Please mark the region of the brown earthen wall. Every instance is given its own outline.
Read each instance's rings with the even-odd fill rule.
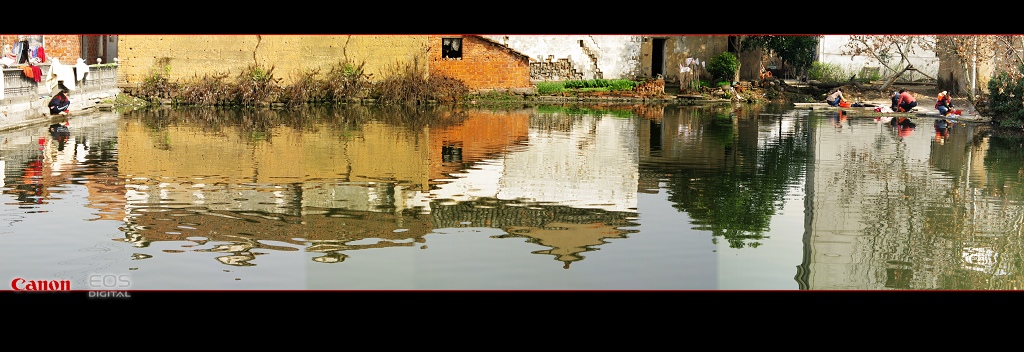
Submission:
[[[371,75],[370,80],[378,81],[397,72],[396,67],[414,64],[426,70],[428,44],[426,35],[118,35],[118,55],[121,62],[119,79],[121,84],[136,85],[155,74],[165,75],[170,81],[189,81],[225,73],[233,79],[254,65],[273,70],[273,77],[282,79],[281,84],[289,85],[303,74],[317,70],[324,72],[341,63],[363,64],[364,72]]]

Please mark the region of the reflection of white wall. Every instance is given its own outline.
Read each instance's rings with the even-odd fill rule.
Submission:
[[[302,200],[303,212],[306,213],[308,207],[323,208],[335,208],[359,211],[380,211],[380,206],[390,207],[397,204],[392,204],[392,200],[387,195],[389,185],[384,183],[337,183],[307,182],[302,185]],[[402,192],[396,186],[395,199]]]
[[[595,63],[592,58],[597,59],[596,68],[600,70],[604,79],[632,79],[634,75],[639,73],[641,36],[615,35],[490,35],[485,37],[496,42],[505,44],[509,47],[535,60],[543,61],[552,55],[553,61],[564,58],[570,58],[576,68],[584,74],[584,79],[596,79]],[[579,41],[583,41],[582,47]]]
[[[471,168],[462,173],[451,174],[453,178],[450,182],[440,185],[437,190],[433,190],[429,193],[436,199],[451,199],[457,201],[463,201],[470,200],[481,197],[497,197],[499,190],[499,181],[504,171],[504,163],[503,159],[495,159],[493,160],[486,160],[476,164]]]
[[[639,179],[639,144],[636,120],[610,117],[589,117],[574,126],[567,132],[530,129],[528,145],[501,158],[483,161],[462,173],[452,174],[453,178],[428,193],[420,193],[407,197],[404,201],[405,207],[423,207],[428,210],[430,200],[466,201],[484,197],[507,200],[524,199],[532,201],[555,203],[561,205],[619,211],[635,210],[637,203],[637,191]]]
[[[71,136],[65,143],[63,150],[58,150],[58,142],[54,140],[48,140],[44,153],[48,156],[47,160],[52,162],[51,167],[51,175],[54,176],[60,175],[66,168],[70,168],[76,159],[75,154],[78,149],[76,146],[75,137]]]
[[[482,197],[489,198],[497,198],[499,187],[498,183],[504,172],[504,163],[502,159],[491,159],[475,163],[473,167],[460,173],[453,173],[452,178],[439,185],[429,192],[417,192],[406,197],[403,203],[407,207],[421,207],[425,210],[430,210],[429,201],[437,200],[468,201]]]
[[[269,184],[218,184],[162,182],[155,185],[144,184],[145,180],[130,180],[126,187],[126,201],[129,208],[138,207],[148,207],[158,203],[163,208],[184,208],[200,206],[213,210],[248,210],[272,213],[289,213],[294,211],[293,201],[297,196],[291,189],[281,185]]]
[[[597,118],[589,117],[575,124],[569,132],[533,130],[529,131],[529,146],[522,151],[511,153],[505,157],[505,173],[501,179],[498,197],[504,199],[522,198],[577,207],[601,208],[606,210],[625,211],[636,207],[638,182],[639,145],[636,120],[610,117]]]
[[[918,158],[906,154],[923,149],[927,158],[929,136],[912,134],[903,142],[896,140],[888,124],[858,124],[852,127],[845,123],[842,128],[833,128],[831,115],[824,118],[816,128],[814,146],[814,173],[807,181],[812,183],[809,202],[813,215],[810,221],[811,240],[808,250],[811,259],[808,283],[810,289],[884,289],[884,267],[874,267],[879,255],[869,244],[882,240],[864,233],[865,224],[878,210],[878,199],[888,197],[887,189],[899,185],[891,173],[896,172],[896,165],[911,167],[907,172],[916,174],[927,169],[927,164],[918,164],[910,161]],[[868,157],[874,162],[895,165],[887,169],[870,168],[863,163]],[[895,228],[888,231],[895,234],[910,231],[905,228]],[[864,177],[859,172],[884,173],[878,176]],[[881,148],[875,145],[881,141],[887,147]]]
[[[874,123],[859,119],[841,128],[833,128],[827,117],[815,129],[813,173],[809,174],[808,208],[813,215],[809,218],[808,285],[811,290],[836,289],[871,290],[886,289],[887,269],[899,268],[900,262],[959,262],[963,268],[1001,275],[1000,269],[990,266],[998,255],[987,248],[962,248],[962,259],[947,251],[947,245],[960,246],[959,241],[934,243],[939,249],[922,248],[915,237],[927,226],[928,216],[919,216],[921,203],[936,207],[949,206],[947,192],[973,182],[968,180],[985,174],[983,169],[973,171],[980,175],[963,175],[953,180],[948,173],[935,171],[932,159],[943,155],[931,155],[934,132],[929,120],[917,120],[918,125],[914,132],[901,139],[897,138],[888,123]],[[963,227],[965,236],[976,236],[975,229],[990,229],[994,233],[1012,233],[1017,225],[1013,220],[1001,222],[997,219],[1017,219],[1007,215],[1008,206],[1004,205],[1004,199],[989,199],[973,190],[963,189],[968,201],[974,203]],[[915,289],[932,289],[941,287],[939,268],[949,268],[951,266],[914,266],[911,287]],[[977,156],[980,152],[966,151]]]

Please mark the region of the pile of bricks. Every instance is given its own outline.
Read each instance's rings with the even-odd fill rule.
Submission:
[[[642,97],[652,97],[661,96],[665,94],[665,81],[662,79],[653,79],[649,80],[646,80],[642,82],[634,88],[637,94]]]
[[[563,58],[553,62],[548,59],[547,61],[533,62],[530,63],[530,79],[536,81],[551,81],[574,80],[579,80],[583,79],[583,75],[574,68],[572,63],[568,58]]]

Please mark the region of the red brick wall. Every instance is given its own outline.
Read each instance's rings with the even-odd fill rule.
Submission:
[[[73,64],[77,63],[77,59],[81,57],[81,41],[79,35],[47,35],[44,39],[45,46],[44,47],[48,58],[58,58],[62,64]]]
[[[43,47],[48,62],[53,58],[58,58],[61,64],[75,64],[81,55],[81,44],[80,35],[43,35]],[[3,44],[12,45],[19,40],[19,35],[0,35],[0,49]]]
[[[508,48],[473,36],[462,36],[462,59],[452,59],[442,58],[442,36],[430,36],[430,74],[442,73],[461,80],[471,89],[492,89],[525,88],[532,87],[530,81],[529,58],[518,54]]]

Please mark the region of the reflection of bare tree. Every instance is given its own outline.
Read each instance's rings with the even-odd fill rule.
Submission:
[[[964,227],[953,233],[959,253],[957,269],[942,276],[944,289],[1020,290],[1024,287],[1021,283],[1024,272],[1024,201],[1024,169],[1020,165],[1024,151],[1020,147],[1024,135],[1018,131],[997,130],[992,133],[978,133],[972,137],[967,150],[968,165],[956,186],[956,192],[961,199],[956,204],[966,205],[958,216]],[[973,165],[980,162],[984,164],[984,168]]]
[[[964,128],[939,148],[933,145],[927,162],[921,162],[920,152],[910,144],[889,139],[875,140],[871,146],[852,143],[837,149],[833,165],[818,170],[815,198],[815,220],[818,224],[813,245],[822,260],[816,265],[819,271],[847,270],[844,281],[823,279],[813,289],[829,288],[954,289],[1020,289],[1021,265],[1021,225],[1024,221],[1024,208],[1018,205],[1021,194],[1009,195],[1004,191],[1016,189],[1021,177],[1019,140],[1000,147],[976,136],[989,134],[980,129]],[[841,252],[851,264],[841,265],[831,263],[827,255]],[[1014,160],[1006,178],[999,175],[999,160]],[[1015,185],[1008,187],[997,179],[1010,179]],[[983,166],[978,161],[983,158],[990,164]],[[826,215],[823,210],[839,213]],[[992,154],[1009,154],[996,158]]]

